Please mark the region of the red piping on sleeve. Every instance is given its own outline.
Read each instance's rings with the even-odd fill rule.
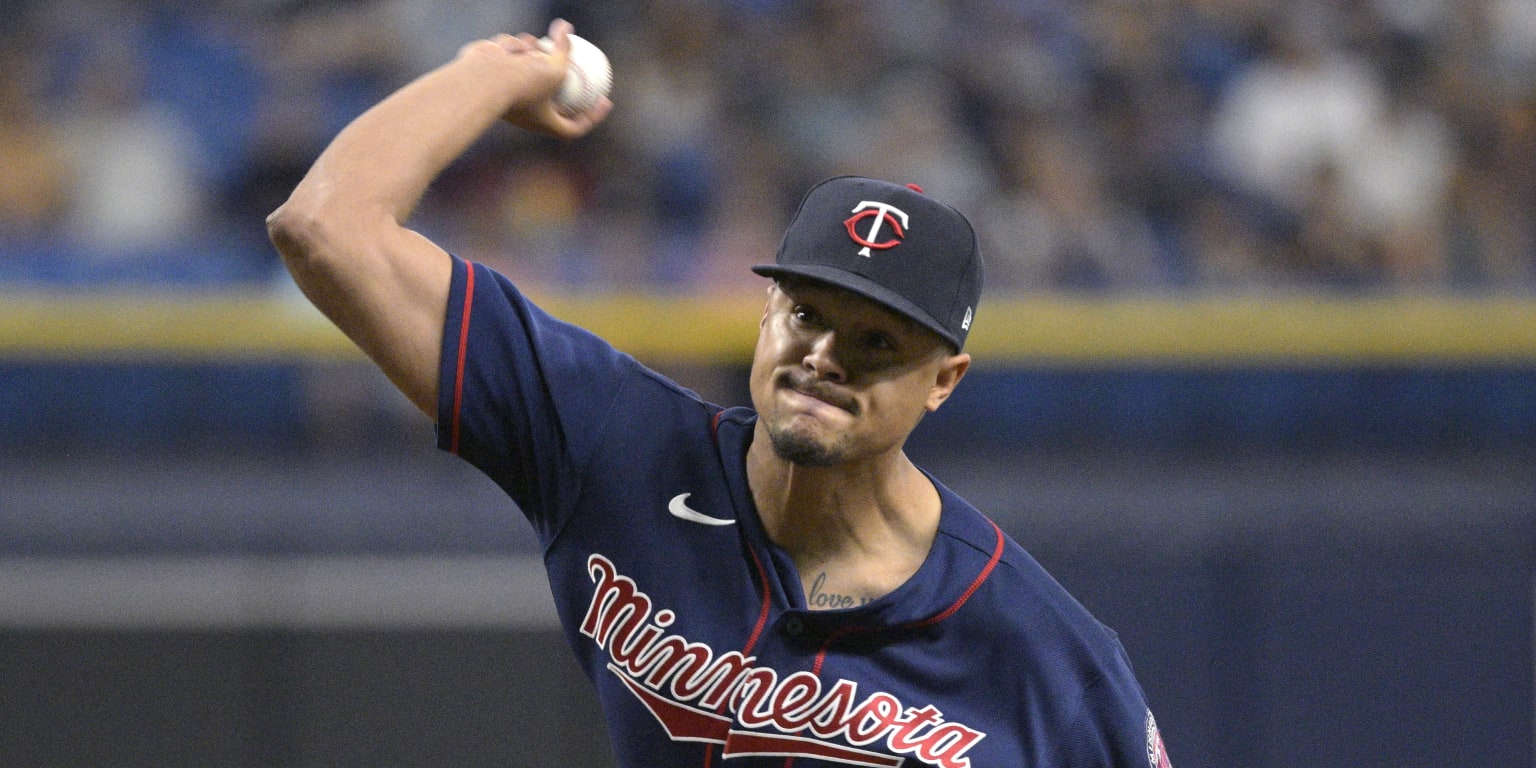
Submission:
[[[467,274],[458,343],[454,381],[454,390],[451,417],[449,452],[455,455],[459,454],[461,415],[464,376],[467,350],[467,343],[474,292],[475,269],[473,263],[466,263]]]

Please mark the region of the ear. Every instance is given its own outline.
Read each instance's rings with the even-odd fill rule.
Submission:
[[[947,399],[967,372],[971,361],[970,355],[966,353],[959,353],[943,357],[934,384],[931,388],[925,406],[928,412],[936,411]]]
[[[765,327],[774,305],[775,300],[780,292],[780,290],[776,281],[769,285],[767,291],[768,297],[765,303],[762,316],[759,324],[760,330]]]

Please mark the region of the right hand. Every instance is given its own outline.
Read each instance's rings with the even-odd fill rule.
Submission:
[[[502,34],[466,45],[461,51],[460,57],[484,56],[504,66],[517,68],[519,79],[526,83],[525,90],[502,119],[523,129],[565,139],[579,138],[592,130],[612,109],[612,103],[606,96],[592,109],[579,115],[565,117],[555,106],[553,100],[567,74],[567,61],[570,49],[569,36],[573,29],[571,23],[557,18],[549,27],[548,38],[554,44],[546,49],[530,34]]]

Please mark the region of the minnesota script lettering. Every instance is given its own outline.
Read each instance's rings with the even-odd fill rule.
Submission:
[[[662,725],[672,740],[723,744],[723,756],[768,755],[815,758],[863,766],[897,768],[907,755],[944,768],[969,768],[972,762],[965,756],[986,734],[959,723],[947,722],[937,706],[908,707],[891,694],[877,691],[860,698],[857,682],[839,678],[828,686],[812,672],[800,671],[781,677],[775,669],[755,666],[756,658],[736,651],[721,652],[666,631],[678,618],[673,610],[655,610],[651,599],[602,555],[593,554],[586,564],[595,589],[580,630],[609,655],[609,668]]]

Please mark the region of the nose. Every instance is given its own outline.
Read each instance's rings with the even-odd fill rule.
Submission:
[[[810,346],[802,362],[803,366],[814,373],[817,378],[838,383],[846,383],[847,373],[838,359],[836,337],[832,331],[826,331],[812,339]]]

